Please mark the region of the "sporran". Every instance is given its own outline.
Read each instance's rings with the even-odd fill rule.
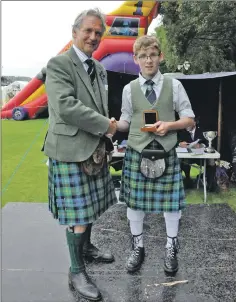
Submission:
[[[158,178],[164,174],[166,167],[166,162],[165,158],[167,154],[164,150],[158,150],[144,149],[141,154],[140,169],[141,173],[147,178],[149,178],[153,179]]]

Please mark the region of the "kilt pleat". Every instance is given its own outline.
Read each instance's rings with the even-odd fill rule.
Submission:
[[[186,207],[186,203],[182,177],[179,161],[175,149],[170,150],[166,159],[166,169],[164,173],[161,177],[154,179],[146,178],[140,171],[139,165],[140,167],[141,154],[128,146],[124,159],[121,183],[121,187],[119,200],[126,203],[129,208],[136,210],[140,210],[146,212],[160,213],[161,212],[172,212],[180,210]],[[152,141],[147,148],[154,149],[158,149],[158,142]]]
[[[49,209],[55,219],[58,219],[59,223],[63,225],[85,225],[93,222],[109,208],[109,207],[117,202],[114,185],[106,163],[98,175],[90,176],[86,175],[82,170],[80,163],[72,163],[60,162],[49,158],[48,190],[49,204]]]

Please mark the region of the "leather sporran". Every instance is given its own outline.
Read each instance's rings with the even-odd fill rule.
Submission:
[[[164,174],[166,167],[166,162],[165,158],[167,153],[163,150],[158,150],[144,149],[141,154],[140,169],[141,173],[147,178],[149,178],[153,179],[158,178]]]
[[[85,173],[86,174],[90,176],[95,175],[97,175],[101,170],[104,164],[106,156],[105,142],[101,140],[100,141],[98,146],[92,155],[85,161],[81,163],[83,169]]]

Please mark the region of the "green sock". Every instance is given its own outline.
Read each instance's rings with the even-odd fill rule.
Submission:
[[[85,266],[83,258],[83,252],[84,236],[85,238],[84,233],[77,233],[69,232],[67,229],[66,231],[67,243],[68,245],[71,263],[70,271],[73,273],[78,273],[85,270]]]

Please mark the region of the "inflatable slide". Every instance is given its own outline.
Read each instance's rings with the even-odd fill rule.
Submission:
[[[151,22],[158,14],[159,3],[155,1],[124,1],[124,3],[118,8],[106,16],[106,29],[101,42],[97,50],[94,52],[93,57],[102,63],[106,70],[122,73],[133,74],[138,74],[139,70],[137,65],[134,64],[132,50],[133,44],[136,38],[147,33],[148,28]],[[28,84],[24,89],[23,89],[5,105],[1,108],[1,119],[5,118],[17,120],[23,120],[27,118],[31,119],[36,118],[47,108],[47,96],[45,90],[46,68],[43,68]],[[73,45],[71,40],[58,54],[62,53],[68,50]]]

